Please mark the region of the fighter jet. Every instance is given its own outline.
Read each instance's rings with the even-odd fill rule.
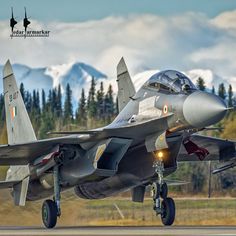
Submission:
[[[11,65],[8,60],[3,69],[3,78],[8,144],[0,146],[0,165],[10,165],[5,181],[0,182],[0,188],[11,188],[15,205],[25,206],[26,201],[33,201],[46,198],[42,205],[42,220],[46,228],[52,228],[56,225],[57,217],[61,216],[60,200],[62,192],[72,188],[78,197],[86,199],[101,199],[131,189],[133,202],[143,202],[147,186],[151,186],[154,210],[161,218],[164,225],[172,225],[175,219],[175,202],[168,194],[166,177],[177,170],[177,163],[184,161],[200,161],[219,160],[223,165],[215,171],[222,171],[236,164],[235,160],[236,154],[235,141],[231,141],[198,135],[197,131],[203,130],[221,120],[225,115],[228,109],[224,101],[216,95],[198,90],[187,76],[182,73],[174,70],[161,71],[148,78],[141,88],[136,92],[123,57],[118,64],[117,69],[118,97],[119,113],[111,124],[97,129],[78,132],[53,132],[64,136],[40,140],[37,140],[14,76]]]
[[[13,32],[14,28],[17,23],[17,22],[14,17],[13,12],[13,7],[11,7],[11,11],[12,15],[10,21],[10,26],[13,34]]]
[[[31,23],[28,19],[26,9],[26,7],[24,7],[25,11],[25,16],[23,20],[23,25],[25,29],[25,33],[26,33],[28,25]]]

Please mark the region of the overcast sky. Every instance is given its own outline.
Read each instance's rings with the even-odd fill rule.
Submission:
[[[122,55],[124,56],[133,74],[149,69],[162,69],[171,68],[179,70],[202,69],[209,69],[223,77],[229,78],[229,80],[236,80],[236,0],[200,0],[196,1],[186,0],[119,0],[88,0],[80,1],[76,0],[48,1],[44,0],[38,1],[23,0],[7,1],[0,0],[0,64],[4,64],[9,57],[13,63],[26,64],[30,66],[37,67],[68,63],[75,61],[81,61],[92,65],[109,76],[114,77],[116,65]],[[26,7],[31,21],[30,29],[34,30],[47,29],[51,31],[49,38],[9,38],[10,33],[9,20],[11,12],[11,5],[18,22],[16,29],[22,30],[22,20],[24,13],[24,6]]]

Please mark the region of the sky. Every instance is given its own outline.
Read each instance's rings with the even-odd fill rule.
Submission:
[[[236,7],[236,3],[235,0],[165,0],[119,0],[121,1],[113,0],[60,0],[62,1],[54,0],[43,0],[39,1],[25,0],[0,0],[1,5],[0,12],[0,19],[8,19],[9,17],[10,7],[14,7],[16,16],[20,17],[24,11],[24,7],[27,7],[30,13],[29,15],[33,16],[40,21],[48,22],[53,21],[71,22],[93,20],[101,19],[111,15],[116,16],[125,16],[131,14],[151,14],[165,16],[169,16],[183,13],[189,11],[206,13],[205,14],[212,18],[221,12],[231,10]]]
[[[4,64],[8,57],[14,63],[25,64],[34,67],[39,67],[70,63],[78,61],[82,61],[95,67],[110,77],[114,77],[117,63],[123,55],[132,74],[151,69],[167,69],[171,68],[183,71],[197,69],[209,70],[233,83],[236,81],[236,0],[119,0],[63,0],[59,1],[53,0],[48,1],[44,0],[39,1],[25,0],[0,0],[0,64]],[[10,33],[9,20],[11,12],[13,6],[15,17],[18,22],[16,29],[22,30],[22,20],[24,13],[25,6],[31,21],[30,29],[35,30],[45,29],[50,30],[49,38],[9,38]]]

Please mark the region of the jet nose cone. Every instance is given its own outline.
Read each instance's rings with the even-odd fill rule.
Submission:
[[[205,127],[216,123],[222,119],[225,115],[227,111],[227,107],[224,101],[219,97],[215,95],[200,91],[196,91],[187,97],[183,105],[183,112],[185,119],[190,125],[194,127],[199,128]]]

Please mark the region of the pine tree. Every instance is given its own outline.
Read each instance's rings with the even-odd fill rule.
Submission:
[[[41,118],[40,115],[40,104],[39,95],[38,91],[33,90],[33,94],[32,101],[31,106],[32,104],[30,116],[31,118],[32,124],[36,133],[36,135],[40,127]]]
[[[56,103],[56,111],[57,117],[61,117],[62,113],[62,95],[61,91],[61,87],[60,83],[57,90]]]
[[[215,88],[216,87],[212,86],[212,92],[211,90],[212,94],[215,94]]]
[[[87,124],[87,116],[86,103],[86,99],[84,89],[82,89],[81,96],[79,103],[78,109],[76,113],[76,118],[81,126],[85,126],[86,128]]]
[[[228,92],[228,107],[232,107],[233,105],[233,92],[232,87],[233,86],[229,85]]]
[[[33,91],[32,106],[32,111],[34,111],[35,115],[40,115],[40,105],[39,94],[38,90],[37,93],[34,89]]]
[[[52,91],[50,88],[49,92],[48,97],[46,104],[46,106],[47,112],[51,111],[49,112],[53,112],[52,105]]]
[[[23,101],[25,102],[25,92],[24,85],[22,82],[20,85],[20,90]]]
[[[198,78],[196,84],[197,82],[197,88],[200,90],[205,91],[206,88],[204,79],[200,77]]]
[[[55,116],[56,115],[57,109],[57,90],[55,87],[52,91],[52,100],[51,102],[52,112]]]
[[[96,89],[96,85],[94,77],[92,77],[90,91],[89,89],[89,93],[87,105],[87,109],[89,118],[95,118],[96,116],[97,110],[95,98]]]
[[[52,131],[55,127],[55,117],[52,112],[52,90],[49,90],[49,92],[47,100],[45,98],[45,92],[46,91],[42,90],[42,110],[43,112],[41,113],[40,126],[38,133],[39,134],[39,138],[46,138],[47,136],[47,132]]]
[[[41,92],[42,96],[41,94],[42,98],[42,111],[45,112],[46,106],[46,97],[44,89],[42,89],[42,94]]]
[[[106,93],[105,100],[105,110],[106,116],[108,119],[108,121],[109,123],[114,114],[114,107],[113,94],[113,90],[111,84],[110,84],[108,88],[107,95]]]
[[[32,108],[35,109],[37,105],[36,102],[37,104],[36,97],[36,92],[37,91],[33,90],[33,94],[32,103]]]
[[[51,111],[47,111],[43,113],[41,117],[41,124],[39,130],[39,136],[42,140],[42,138],[46,138],[47,136],[47,132],[52,131],[55,127],[55,122],[54,117]]]
[[[118,100],[118,96],[116,96],[115,108],[114,112],[116,116],[117,115],[119,114],[119,109]]]
[[[4,97],[1,93],[0,96],[0,120],[3,122],[0,123],[1,127],[4,123],[3,121],[5,121],[5,110]]]
[[[37,110],[38,115],[40,115],[41,111],[40,104],[40,100],[39,91],[37,90],[36,96]]]
[[[66,91],[64,106],[64,121],[66,124],[71,122],[72,120],[73,122],[73,114],[72,97],[72,92],[70,88],[70,86],[67,82]]]
[[[97,113],[98,119],[103,118],[104,116],[104,93],[103,82],[100,83],[100,88],[97,92],[96,101],[97,99]]]
[[[226,92],[225,88],[224,83],[221,83],[220,85],[219,83],[218,94],[222,99],[224,99],[226,98]]]
[[[31,113],[32,109],[32,96],[30,92],[28,90],[25,94],[25,105],[28,113]]]
[[[110,105],[110,113],[113,117],[114,113],[114,106],[113,95],[113,91],[112,86],[110,83],[108,90],[108,97]]]

